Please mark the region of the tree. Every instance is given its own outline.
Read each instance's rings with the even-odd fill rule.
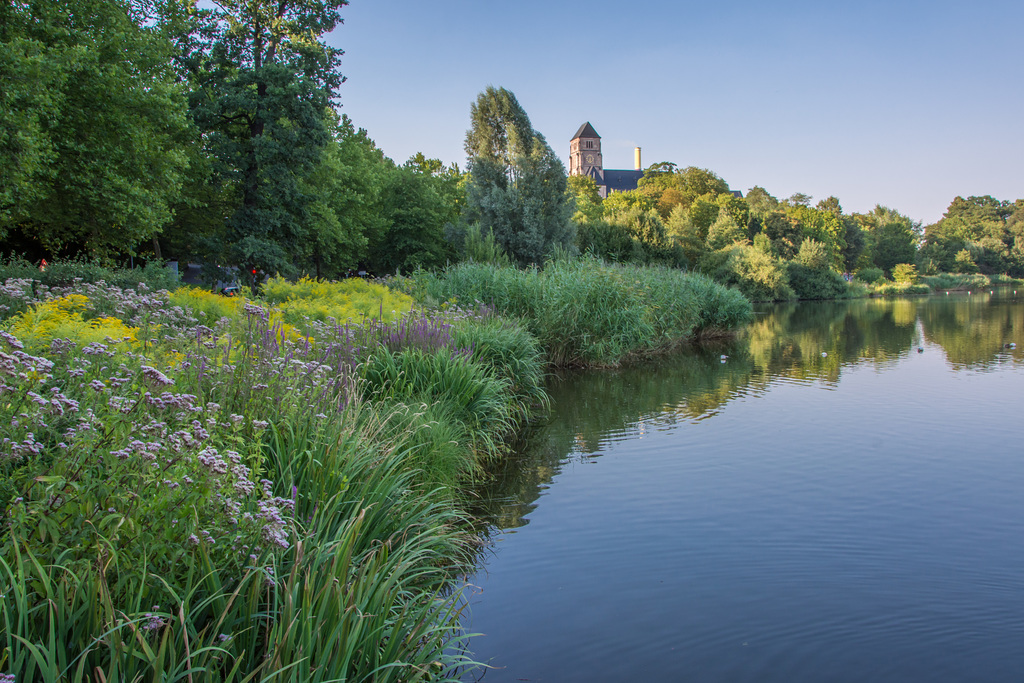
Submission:
[[[690,219],[690,211],[682,206],[675,206],[665,224],[667,236],[681,248],[686,259],[692,264],[698,263],[705,250],[707,234],[702,234],[699,229],[694,226]]]
[[[571,219],[573,206],[567,194],[567,180],[564,166],[542,136],[533,129],[528,117],[512,93],[502,88],[488,87],[471,107],[472,128],[466,134],[465,146],[469,159],[470,178],[466,187],[466,206],[460,222],[460,234],[464,235],[467,227],[474,224],[482,236],[490,233],[507,254],[521,265],[540,262],[556,248],[574,249],[575,225]]]
[[[190,99],[191,115],[203,132],[210,154],[216,158],[220,181],[239,185],[238,203],[227,219],[222,233],[209,242],[211,258],[238,268],[256,284],[265,273],[294,274],[293,246],[311,239],[306,213],[313,200],[302,180],[320,165],[331,135],[325,112],[343,78],[337,70],[342,51],[327,45],[321,38],[341,22],[340,10],[348,0],[222,0],[210,8],[202,8],[193,0],[169,0],[163,7],[162,22],[177,40],[179,68],[193,87]]]
[[[830,196],[827,198],[819,201],[816,208],[822,211],[827,211],[837,216],[841,216],[843,212],[841,205],[838,198],[834,196]]]
[[[812,198],[811,196],[804,193],[796,192],[784,201],[783,203],[789,206],[798,207],[808,207]]]
[[[650,198],[665,220],[676,206],[690,207],[697,197],[709,194],[715,197],[721,194],[731,193],[727,183],[710,170],[693,167],[677,169],[675,163],[661,162],[646,169],[644,175],[638,182],[638,192]]]
[[[760,186],[755,186],[749,189],[746,195],[746,200],[752,212],[757,215],[762,216],[779,208],[779,201]]]
[[[746,231],[738,225],[732,216],[725,210],[719,212],[717,219],[709,228],[706,242],[708,250],[716,250],[721,249],[739,241],[744,241],[746,238]]]
[[[597,185],[592,177],[581,175],[568,176],[567,183],[567,191],[573,199],[575,208],[572,220],[578,224],[600,220],[603,214],[602,199],[599,193]]]
[[[367,260],[370,242],[381,240],[389,225],[383,211],[385,188],[394,165],[372,141],[364,129],[357,130],[346,115],[334,123],[332,133],[320,162],[302,179],[299,191],[312,198],[306,207],[306,218],[303,228],[308,238],[291,246],[289,253],[296,261],[301,272],[317,277],[338,278]]]
[[[763,233],[771,240],[772,250],[774,254],[783,259],[788,260],[795,256],[803,238],[802,230],[798,220],[780,211],[772,211],[763,217]]]
[[[871,213],[865,214],[853,214],[853,218],[858,221],[866,234],[871,263],[885,272],[887,276],[891,274],[893,267],[900,263],[912,263],[916,261],[920,224],[894,210],[877,204]]]
[[[716,196],[716,202],[723,211],[728,214],[739,228],[746,232],[750,219],[751,214],[749,204],[744,198],[735,196],[731,193],[723,193]]]
[[[638,208],[644,211],[651,209],[656,208],[656,204],[651,196],[639,190],[629,190],[620,192],[614,192],[602,201],[603,216],[608,217],[627,209],[634,208]]]
[[[0,238],[13,229],[16,237],[50,253],[70,254],[83,249],[96,256],[110,257],[123,252],[134,253],[138,244],[150,239],[172,218],[171,205],[177,201],[189,160],[187,150],[191,137],[182,92],[168,63],[172,48],[154,27],[142,27],[144,19],[127,0],[29,0],[0,4],[0,137]]]
[[[846,247],[845,240],[845,234],[846,230],[838,216],[834,213],[812,208],[802,204],[786,208],[785,213],[799,223],[803,239],[816,239],[828,251],[832,265],[837,270],[843,267],[842,251]]]
[[[958,196],[951,203],[941,220],[925,228],[921,257],[942,270],[954,270],[964,267],[962,257],[958,263],[956,256],[960,251],[967,250],[980,271],[989,274],[1007,272],[1017,275],[1024,274],[1024,262],[1021,251],[1017,248],[1022,230],[1020,219],[1022,200],[1015,203],[998,200],[990,196],[972,196],[965,199]]]
[[[863,231],[859,223],[851,217],[847,216],[840,217],[844,230],[844,241],[846,246],[841,249],[841,254],[844,271],[849,273],[856,270],[858,261],[866,246],[866,239]]]
[[[717,219],[721,208],[717,202],[714,194],[708,193],[697,198],[692,202],[689,208],[689,216],[690,222],[705,241],[710,227]]]
[[[442,195],[432,177],[408,167],[395,167],[387,174],[382,194],[382,212],[386,225],[378,240],[371,240],[367,264],[371,271],[380,274],[443,266],[451,255],[451,245],[445,239],[444,226],[455,218],[456,207]]]

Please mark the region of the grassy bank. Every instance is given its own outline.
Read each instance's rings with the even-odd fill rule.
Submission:
[[[401,288],[426,301],[482,302],[495,307],[500,313],[520,319],[543,346],[549,363],[558,366],[583,365],[614,365],[627,357],[660,351],[696,337],[726,333],[747,322],[752,314],[751,304],[741,293],[718,284],[708,278],[667,268],[609,265],[595,259],[550,262],[543,270],[527,270],[468,262],[453,266],[440,273],[420,272],[398,283]]]
[[[974,290],[997,285],[1019,285],[1024,286],[1024,280],[1017,279],[1004,275],[995,275],[989,276],[978,273],[969,274],[961,273],[942,273],[935,275],[922,277],[921,282],[933,290],[939,291],[944,290]]]
[[[472,567],[475,549],[461,494],[507,446],[508,440],[548,400],[542,385],[547,364],[606,364],[733,328],[751,316],[747,299],[702,277],[660,269],[620,268],[586,261],[553,264],[540,272],[464,264],[439,275],[419,275],[401,284],[443,307],[417,306],[410,295],[372,283],[268,282],[262,299],[227,298],[197,289],[158,290],[166,275],[154,269],[130,286],[112,286],[101,278],[8,278],[0,289],[0,400],[4,408],[0,464],[0,502],[9,524],[0,532],[0,672],[21,681],[201,680],[208,681],[403,681],[444,679],[473,664],[464,656],[459,579]]]
[[[501,451],[506,437],[545,399],[540,348],[522,328],[487,311],[412,312],[410,298],[359,281],[310,294],[314,286],[275,284],[281,306],[187,290],[152,292],[144,283],[132,289],[78,282],[66,289],[24,279],[6,281],[0,295],[7,316],[0,335],[4,433],[1,458],[0,501],[9,524],[0,536],[0,671],[21,680],[185,680],[191,675],[210,681],[425,680],[448,676],[463,665],[457,575],[469,568],[473,551],[456,489]],[[390,322],[358,315],[375,297],[374,309],[395,306]],[[301,312],[326,305],[324,319]]]

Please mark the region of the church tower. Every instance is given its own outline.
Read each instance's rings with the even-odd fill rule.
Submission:
[[[569,175],[587,175],[593,178],[599,186],[604,185],[604,174],[601,147],[601,139],[589,122],[585,122],[578,130],[570,143],[570,154]]]

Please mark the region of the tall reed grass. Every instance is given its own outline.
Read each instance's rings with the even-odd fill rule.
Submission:
[[[462,303],[477,301],[493,305],[501,313],[519,318],[529,331],[539,339],[549,362],[555,365],[614,365],[630,355],[655,352],[700,335],[719,334],[745,323],[753,313],[749,302],[739,293],[712,282],[709,278],[667,268],[611,265],[589,258],[549,262],[543,270],[524,270],[467,262],[454,266],[439,274],[417,273],[406,286],[438,301],[453,300]]]

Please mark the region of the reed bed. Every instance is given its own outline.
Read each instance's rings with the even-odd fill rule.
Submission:
[[[421,272],[395,285],[436,301],[481,302],[493,306],[499,313],[518,318],[543,346],[548,362],[556,366],[593,365],[613,365],[630,356],[660,351],[692,338],[728,332],[749,320],[752,314],[751,304],[740,293],[717,284],[703,276],[661,267],[610,265],[593,258],[549,262],[543,270],[526,270],[469,262],[456,265],[439,274]]]

